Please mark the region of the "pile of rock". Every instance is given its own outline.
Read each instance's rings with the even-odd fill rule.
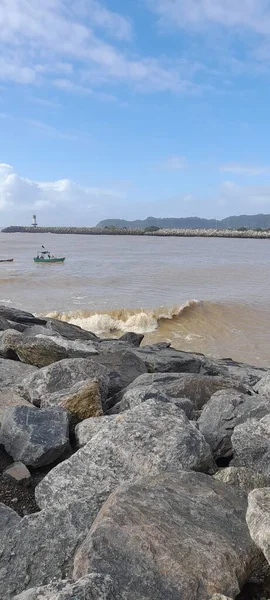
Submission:
[[[266,370],[235,362],[230,359],[216,360],[175,350],[164,344],[140,347],[142,336],[130,333],[117,340],[100,339],[91,333],[69,324],[51,319],[38,319],[28,313],[0,306],[0,441],[2,448],[14,462],[5,471],[5,478],[25,490],[39,472],[35,495],[38,510],[22,517],[6,504],[0,504],[0,599],[5,600],[201,600],[234,599],[249,582],[267,598],[266,580],[270,575],[270,375]]]

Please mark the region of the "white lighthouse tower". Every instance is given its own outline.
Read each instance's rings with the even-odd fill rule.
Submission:
[[[33,227],[37,227],[36,215],[34,213],[33,217],[32,224]]]

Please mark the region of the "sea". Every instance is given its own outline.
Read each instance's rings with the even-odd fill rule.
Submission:
[[[270,368],[270,240],[243,239],[111,236],[65,235],[30,233],[7,234],[0,232],[0,259],[14,258],[14,263],[0,263],[0,304],[21,308],[37,315],[55,317],[82,327],[104,337],[118,337],[128,331],[145,334],[144,344],[168,340],[175,348],[203,353],[210,356],[230,358]],[[43,245],[56,256],[67,257],[63,264],[35,264],[33,258]]]

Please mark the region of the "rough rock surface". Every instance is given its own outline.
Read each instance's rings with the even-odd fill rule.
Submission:
[[[232,450],[231,437],[235,426],[246,421],[250,418],[254,418],[258,420],[270,413],[270,399],[261,398],[257,395],[252,396],[245,394],[241,394],[233,390],[220,390],[213,395],[204,407],[198,420],[199,428],[212,449],[215,458],[227,457],[232,455]]]
[[[55,319],[49,318],[48,317],[46,326],[48,330],[56,333],[65,338],[69,340],[80,340],[99,341],[99,338],[93,333],[89,331],[83,329],[73,324]]]
[[[36,366],[40,368],[47,366],[55,362],[65,359],[69,357],[67,350],[55,342],[52,338],[46,337],[39,337],[29,338],[31,337],[24,338],[22,335],[20,340],[13,347],[18,357],[22,362]]]
[[[267,487],[270,483],[270,479],[262,474],[252,470],[245,467],[230,467],[230,466],[217,472],[214,476],[215,479],[222,482],[239,488],[242,492],[247,494],[251,491],[256,488],[260,488]]]
[[[270,371],[268,371],[260,380],[254,387],[254,390],[259,394],[263,396],[270,397]]]
[[[269,564],[270,564],[270,487],[262,489],[255,489],[248,495],[248,507],[246,517],[246,519],[250,534],[255,543],[262,551]]]
[[[9,307],[4,305],[0,305],[0,316],[3,317],[9,321],[12,321],[16,323],[29,324],[35,324],[46,325],[46,320],[42,319],[36,317],[30,313],[22,310]]]
[[[43,368],[35,372],[33,376],[27,377],[22,381],[22,389],[26,398],[34,404],[38,406],[48,406],[52,404],[57,405],[61,397],[66,397],[70,392],[73,385],[95,378],[99,381],[102,400],[105,400],[108,390],[108,372],[105,367],[96,363],[91,359],[80,359],[66,359]]]
[[[31,479],[31,475],[29,471],[25,465],[21,462],[16,462],[12,464],[4,471],[3,476],[8,478],[18,483],[22,483],[24,484],[29,483]]]
[[[117,418],[117,415],[111,415],[107,416],[103,416],[102,418],[88,418],[84,420],[75,427],[75,438],[77,447],[82,447],[92,440],[92,438],[103,430],[107,428],[113,420]]]
[[[22,461],[26,466],[39,467],[52,463],[57,459],[65,452],[69,445],[69,421],[68,414],[65,410],[56,408],[40,409],[33,407],[20,406],[9,409],[5,412],[0,433],[0,443],[4,446],[7,453],[16,461]]]
[[[192,419],[194,415],[193,406],[191,402],[186,398],[174,398],[172,399],[165,394],[164,392],[153,385],[149,385],[144,388],[142,387],[134,388],[126,390],[120,403],[119,403],[108,412],[110,414],[117,414],[124,411],[135,407],[150,399],[153,399],[165,402],[173,401],[177,406],[183,410],[189,419]]]
[[[79,502],[72,502],[68,505],[63,505],[56,510],[54,508],[20,518],[16,514],[16,520],[14,527],[10,526],[1,531],[0,542],[0,566],[1,570],[0,585],[0,599],[9,600],[26,589],[49,584],[55,579],[60,580],[71,576],[76,546],[83,541],[92,523],[92,505],[89,500],[85,499]]]
[[[165,474],[128,484],[118,488],[109,498],[93,525],[86,539],[76,553],[74,565],[74,577],[79,578],[97,570],[111,576],[125,598],[136,600],[147,598],[158,600],[188,600],[197,598],[207,600],[215,593],[221,593],[234,598],[244,583],[262,561],[261,555],[251,540],[245,520],[246,504],[244,496],[234,488],[223,484],[204,474],[183,472]]]
[[[74,385],[66,396],[62,396],[59,400],[58,405],[68,410],[77,422],[92,417],[98,417],[103,415],[99,381],[95,378],[90,380]],[[52,397],[50,404],[53,405]],[[59,398],[57,394],[55,398]]]
[[[268,477],[270,476],[270,415],[267,415],[260,420],[250,419],[244,423],[236,427],[235,428],[232,437],[233,455],[234,457],[231,463],[231,466],[245,466],[261,473]]]
[[[11,528],[15,527],[19,524],[21,519],[17,513],[2,503],[0,503],[0,528],[1,534],[5,535],[5,533],[9,531]],[[1,568],[1,564],[0,562],[0,566]]]
[[[109,373],[109,394],[112,396],[127,386],[139,376],[147,372],[145,364],[134,352],[127,349],[120,349],[112,352],[104,351],[100,354],[93,357],[93,361],[106,367]]]
[[[110,577],[98,574],[99,573],[92,573],[90,575],[75,582],[64,580],[53,583],[47,586],[30,589],[15,597],[14,600],[121,600],[122,597],[116,589]]]
[[[4,387],[12,385],[21,383],[22,379],[27,377],[33,375],[38,372],[37,368],[33,366],[24,364],[16,361],[2,358],[0,358],[0,387]]]
[[[65,338],[58,335],[53,336],[48,338],[47,336],[39,335],[38,338],[43,338],[51,340],[61,348],[66,351],[67,358],[90,358],[95,355],[99,354],[98,348],[98,344],[96,342],[85,340],[68,340]]]
[[[144,336],[143,334],[139,334],[132,332],[128,332],[124,334],[119,338],[119,341],[126,342],[130,345],[135,347],[139,347],[144,338]]]
[[[150,374],[148,373],[139,377],[128,386],[128,390],[138,387],[145,387],[153,385],[165,393],[168,397],[175,398],[181,398],[186,397],[190,399],[195,409],[200,410],[215,392],[221,389],[235,389],[240,392],[245,393],[251,393],[251,388],[234,379],[222,377],[214,377],[197,374],[183,373],[156,373]],[[110,399],[109,399],[106,406],[109,408],[122,400],[123,396],[127,390],[126,389]]]
[[[9,407],[18,406],[26,406],[31,407],[32,405],[26,400],[11,386],[9,387],[0,388],[0,427],[3,417],[4,413]]]
[[[36,500],[40,508],[55,506],[83,497],[94,498],[99,508],[116,486],[126,481],[138,477],[154,475],[168,470],[173,471],[178,471],[184,468],[207,472],[214,472],[215,466],[210,449],[200,432],[189,422],[184,413],[173,404],[149,400],[141,405],[114,418],[107,418],[103,428],[92,439],[88,444],[63,463],[54,468],[36,488]]]

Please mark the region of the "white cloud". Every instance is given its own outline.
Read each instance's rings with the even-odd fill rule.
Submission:
[[[104,8],[102,4],[96,0],[41,0],[0,0],[0,54],[1,58],[0,69],[2,79],[25,83],[64,85],[64,79],[52,75],[61,72],[65,75],[65,90],[70,86],[70,91],[78,90],[80,86],[90,88],[112,82],[125,82],[141,91],[164,91],[193,92],[196,87],[191,81],[186,63],[171,63],[163,59],[136,55],[120,45],[121,40],[128,40],[131,36],[131,25],[128,19]],[[108,35],[115,38],[114,45],[106,40]]]
[[[268,0],[243,0],[239,1],[235,0],[146,0],[147,5],[151,7],[160,17],[164,22],[168,22],[180,28],[190,27],[201,28],[206,25],[213,24],[232,28],[242,29],[243,27],[255,32],[262,34],[268,34],[270,31],[270,8]]]
[[[7,211],[17,213],[21,211],[31,211],[38,208],[41,211],[49,207],[53,218],[55,209],[61,215],[59,208],[64,211],[66,217],[66,212],[74,213],[75,206],[77,212],[94,207],[98,204],[108,200],[113,201],[123,198],[123,192],[118,190],[95,187],[88,187],[80,185],[68,179],[48,182],[41,182],[22,177],[16,173],[11,165],[4,163],[0,163],[0,211]]]
[[[232,173],[238,175],[242,175],[257,176],[270,173],[270,165],[260,166],[262,165],[249,165],[234,163],[230,163],[232,164],[227,164],[221,165],[219,169],[221,172],[225,172]]]

